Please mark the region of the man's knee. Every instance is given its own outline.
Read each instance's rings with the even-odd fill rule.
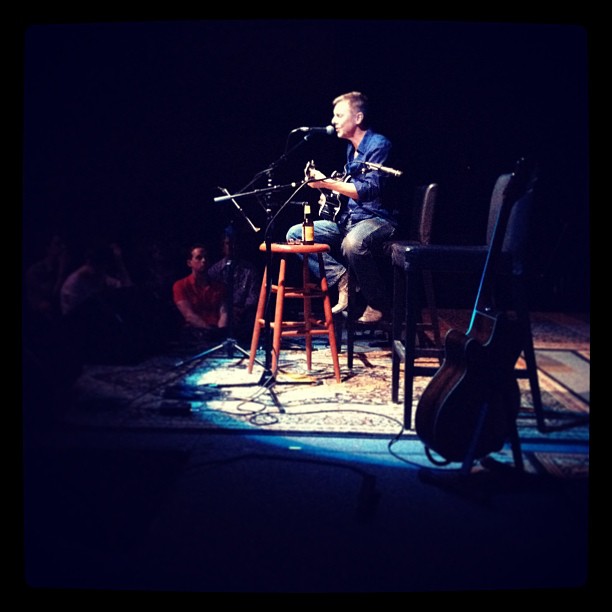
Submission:
[[[295,225],[291,227],[290,227],[286,234],[286,237],[287,241],[301,239],[301,225]]]
[[[356,256],[367,255],[369,251],[364,241],[349,233],[342,241],[342,252],[345,257],[350,260],[351,258]]]

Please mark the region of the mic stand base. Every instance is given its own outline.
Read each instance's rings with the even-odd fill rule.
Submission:
[[[272,399],[279,412],[284,414],[285,412],[284,408],[280,402],[276,393],[273,387],[277,382],[274,375],[270,369],[265,369],[258,383],[257,384],[269,392]]]
[[[292,385],[301,384],[309,385],[313,383],[307,381],[277,381],[275,376],[271,369],[264,366],[264,370],[257,384],[260,388],[261,387],[269,392],[273,401],[280,413],[285,413],[285,411],[279,400],[273,387],[278,384],[290,384]]]
[[[215,385],[220,388],[225,387],[260,387],[269,393],[274,404],[280,413],[284,414],[286,412],[273,388],[277,384],[309,384],[311,383],[282,382],[278,382],[270,368],[268,368],[256,358],[255,362],[264,367],[264,371],[261,376],[258,382],[238,383],[224,383]],[[250,357],[250,353],[238,345],[235,339],[230,337],[220,344],[193,356],[179,363],[176,367],[181,367],[208,356],[219,351],[226,350],[226,358],[230,359],[234,357],[233,353],[234,349],[246,357]]]
[[[179,365],[184,365],[196,360],[206,357],[219,351],[225,350],[227,359],[234,359],[234,351],[239,351],[243,356],[250,357],[250,353],[239,345],[235,339],[229,336],[224,342],[193,356],[186,360],[182,361]],[[256,359],[256,362],[263,366],[263,364]]]

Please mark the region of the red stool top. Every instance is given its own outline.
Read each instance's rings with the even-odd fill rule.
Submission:
[[[275,253],[293,253],[301,254],[329,252],[330,248],[329,245],[321,243],[310,244],[292,243],[294,244],[282,243],[270,243],[271,251]],[[266,243],[262,243],[259,248],[260,251],[267,251]]]

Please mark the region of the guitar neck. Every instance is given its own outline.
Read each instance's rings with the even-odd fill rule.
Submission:
[[[493,309],[494,280],[498,272],[499,267],[498,262],[501,255],[507,227],[514,204],[525,190],[527,183],[527,171],[525,159],[520,159],[517,163],[514,171],[510,177],[503,194],[502,201],[497,217],[491,238],[470,323],[470,331],[478,315],[492,317]]]

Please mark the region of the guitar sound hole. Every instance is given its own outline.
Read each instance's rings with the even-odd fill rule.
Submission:
[[[338,211],[337,208],[329,204],[323,204],[319,210],[319,217],[326,220],[335,221],[336,216]]]

